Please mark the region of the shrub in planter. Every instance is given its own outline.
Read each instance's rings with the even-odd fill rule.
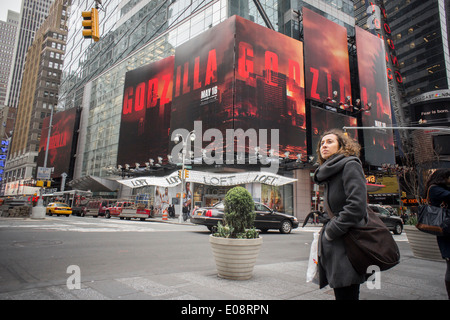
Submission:
[[[257,238],[259,236],[254,227],[255,214],[254,209],[254,202],[249,192],[245,188],[237,186],[228,191],[224,200],[224,220],[225,226],[218,226],[218,236],[236,238]]]
[[[209,240],[211,244],[216,264],[218,275],[223,278],[237,280],[246,280],[251,278],[254,266],[262,243],[262,239],[254,227],[254,220],[256,215],[254,211],[254,202],[249,192],[244,187],[236,187],[227,192],[224,202],[225,206],[224,215],[224,225],[218,224],[217,232],[210,236]]]

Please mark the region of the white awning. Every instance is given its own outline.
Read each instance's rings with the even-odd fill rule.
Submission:
[[[254,172],[232,173],[214,173],[198,171],[188,170],[189,175],[184,181],[209,185],[224,186],[230,186],[251,183],[261,183],[269,185],[279,186],[291,183],[298,180],[271,173],[258,171]],[[123,180],[118,180],[118,182],[132,188],[147,186],[152,185],[163,187],[173,187],[178,185],[182,182],[178,175],[178,170],[169,175],[162,177],[141,177]]]

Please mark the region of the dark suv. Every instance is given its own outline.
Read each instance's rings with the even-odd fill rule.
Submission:
[[[387,228],[395,234],[401,234],[403,229],[403,221],[400,217],[393,214],[387,209],[380,205],[373,204],[369,204],[369,207],[377,214],[379,218],[383,221]]]

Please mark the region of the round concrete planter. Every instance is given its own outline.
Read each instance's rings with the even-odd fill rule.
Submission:
[[[253,269],[263,241],[261,237],[254,239],[236,239],[216,237],[210,234],[209,241],[211,243],[212,249],[216,264],[218,276],[223,278],[235,280],[246,280],[252,278]]]
[[[405,225],[404,228],[407,238],[412,250],[414,256],[418,258],[437,261],[441,261],[443,260],[438,246],[436,236],[418,230],[415,226],[411,225]]]

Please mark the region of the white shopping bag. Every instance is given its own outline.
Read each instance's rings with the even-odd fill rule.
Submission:
[[[313,240],[311,244],[309,261],[308,262],[308,267],[306,277],[306,282],[312,282],[318,284],[319,282],[318,261],[318,253],[319,233],[315,232],[313,236],[314,236]]]

